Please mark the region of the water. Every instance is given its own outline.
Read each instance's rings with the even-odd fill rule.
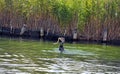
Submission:
[[[120,47],[118,46],[108,46],[104,45],[88,44],[73,44],[65,43],[65,51],[62,53],[60,53],[58,49],[58,45],[53,45],[53,42],[36,41],[30,40],[12,39],[4,38],[0,38],[0,74],[119,74],[120,72],[120,54],[119,56],[120,49],[119,51]]]

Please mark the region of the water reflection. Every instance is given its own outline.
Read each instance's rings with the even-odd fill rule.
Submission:
[[[58,74],[56,73],[65,74],[84,74],[88,73],[86,74],[97,73],[119,73],[120,71],[120,67],[115,66],[111,66],[104,63],[101,64],[99,61],[100,60],[86,60],[86,62],[84,61],[78,61],[71,58],[68,58],[64,56],[64,53],[58,53],[59,57],[53,58],[39,58],[41,57],[36,58],[37,61],[36,62],[34,61],[30,58],[25,58],[25,56],[21,54],[13,54],[5,53],[2,55],[0,55],[0,62],[1,60],[0,65],[0,72],[4,74],[4,73],[13,74],[19,73],[22,74],[31,74],[35,72],[37,73],[37,72],[39,73],[44,72],[49,73],[53,73]]]
[[[94,53],[81,50],[78,50],[73,47],[73,49],[66,49],[62,52],[64,53],[60,53],[61,52],[57,49],[59,48],[55,48],[52,50],[41,50],[44,52],[49,52],[59,53],[61,54],[60,55],[64,54],[77,55],[81,55],[85,56],[83,55],[87,56],[92,55],[97,55],[95,54]]]
[[[102,47],[105,48],[107,47],[107,43],[102,43]]]
[[[77,74],[78,73],[82,74],[80,73],[89,73],[87,74],[96,73],[112,73],[113,70],[114,69],[116,69],[114,73],[116,72],[117,73],[116,71],[119,71],[119,67],[107,66],[108,65],[94,64],[86,62],[79,61],[75,61],[69,58],[54,58],[50,59],[42,58],[38,58],[41,60],[45,61],[45,63],[43,65],[47,66],[48,69],[46,70],[42,70],[42,71],[53,72],[68,73]],[[41,71],[40,69],[36,71]],[[53,62],[48,62],[51,61]]]
[[[102,60],[94,58],[96,56],[98,56],[98,54],[91,52],[83,50],[80,49],[88,49],[88,47],[79,47],[65,46],[65,50],[62,54],[58,49],[59,48],[48,48],[50,47],[40,49],[36,47],[42,45],[40,44],[33,46],[37,48],[37,49],[32,48],[30,49],[26,46],[31,46],[27,44],[23,44],[23,45],[16,48],[14,47],[11,49],[7,49],[7,47],[0,48],[0,73],[3,74],[97,74],[95,73],[100,74],[116,74],[120,73],[120,61],[118,60],[112,61]],[[93,49],[97,50],[101,50],[101,48],[95,47],[97,48],[91,47],[90,50]],[[20,44],[24,43],[24,41],[23,40]],[[24,48],[21,47],[23,47],[24,45]],[[11,39],[10,41],[12,41]],[[90,58],[91,57],[93,58]]]

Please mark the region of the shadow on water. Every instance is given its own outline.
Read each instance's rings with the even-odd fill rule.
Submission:
[[[31,43],[31,45],[23,40],[24,39],[19,39],[15,44],[19,43],[23,44],[22,47],[18,47],[20,46],[19,44],[17,48],[11,46],[13,45],[10,45],[10,47],[2,47],[3,42],[8,43],[4,41],[3,40],[0,46],[0,70],[1,74],[94,74],[98,73],[103,74],[116,74],[120,73],[120,64],[119,66],[120,61],[111,61],[99,60],[94,57],[98,55],[98,54],[92,52],[81,50],[82,49],[87,49],[87,47],[73,47],[69,45],[66,45],[65,47],[65,51],[62,53],[61,54],[57,47],[51,47],[51,50],[50,47],[52,43],[48,43],[48,45],[46,43],[43,44],[44,46],[45,47],[40,50],[38,50],[40,48],[37,47],[41,46],[42,48],[42,44],[39,44],[33,47],[33,48],[29,47],[33,45]],[[12,43],[12,41],[14,45],[14,41],[11,38],[10,43]],[[6,50],[10,48],[12,47],[12,49],[10,50]],[[102,46],[106,48],[106,45],[104,45]],[[46,48],[45,46],[48,46],[49,45],[50,46]],[[26,48],[31,48],[30,50]],[[93,49],[92,46],[91,49]],[[34,48],[38,48],[38,49],[36,49]],[[101,48],[97,49],[100,50],[100,49]],[[18,50],[18,54],[17,52]]]
[[[62,53],[57,49],[59,48],[55,48],[52,50],[46,50],[48,51],[44,50],[42,51],[44,52],[50,52],[59,53],[60,55],[64,54],[75,55],[83,55],[83,56],[96,55],[94,53],[81,50],[75,49],[73,46],[72,48],[74,49],[65,49]],[[68,47],[70,46],[66,46],[64,47]]]

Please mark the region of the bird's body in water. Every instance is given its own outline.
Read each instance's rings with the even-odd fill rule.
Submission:
[[[65,43],[61,42],[60,41],[59,50],[59,51],[63,52],[64,51],[64,47],[63,44]]]
[[[60,43],[59,47],[59,51],[62,53],[64,50],[64,46],[63,45],[65,41],[65,38],[61,37],[59,37],[57,42],[53,44],[55,44]]]

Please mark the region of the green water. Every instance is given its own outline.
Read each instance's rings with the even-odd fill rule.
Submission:
[[[116,74],[120,73],[120,47],[118,46],[110,46],[106,45],[88,44],[75,44],[65,43],[64,48],[65,46],[65,51],[61,54],[58,49],[58,45],[54,45],[53,42],[39,40],[39,41],[30,40],[14,39],[4,38],[0,38],[0,74],[93,74],[97,73]]]

